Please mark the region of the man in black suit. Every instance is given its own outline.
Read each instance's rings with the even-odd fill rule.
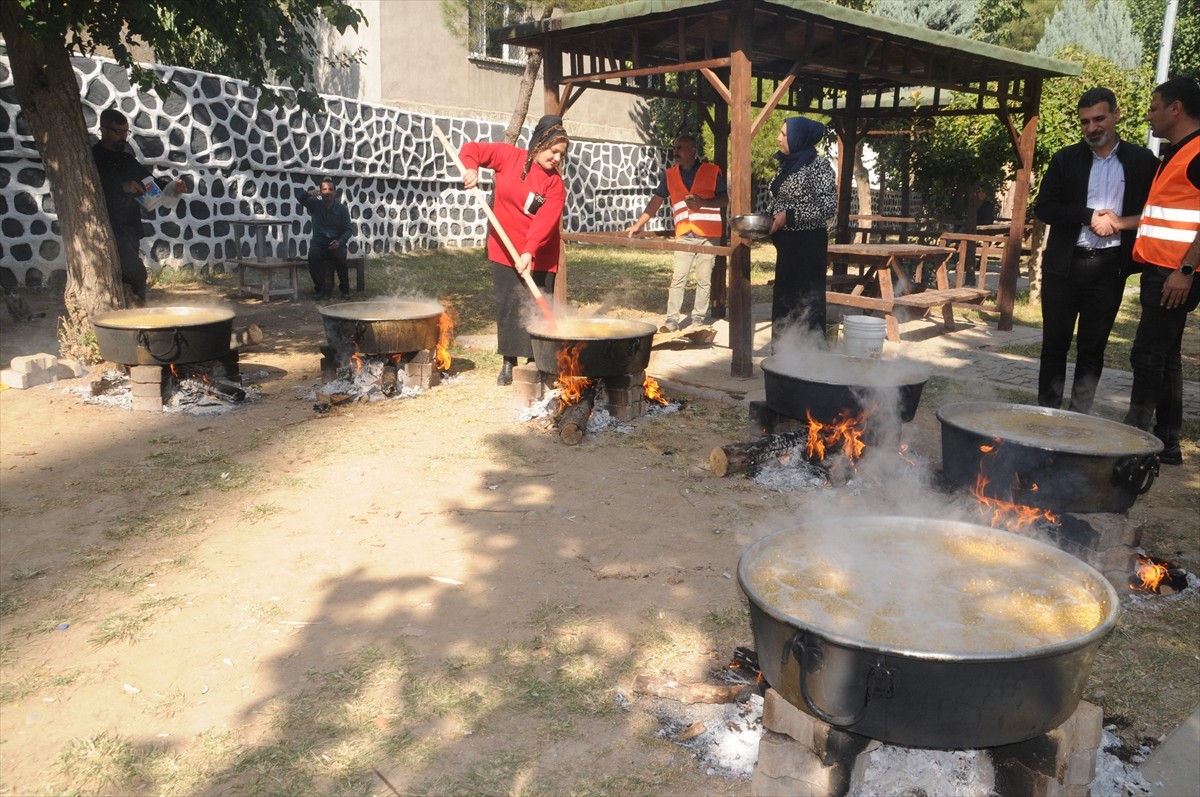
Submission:
[[[1138,219],[1159,162],[1148,149],[1120,140],[1115,129],[1121,117],[1113,91],[1100,86],[1084,93],[1077,104],[1082,140],[1055,153],[1042,180],[1035,207],[1036,216],[1051,227],[1042,262],[1042,297],[1043,339],[1040,359],[1038,405],[1060,409],[1065,387],[1066,360],[1078,320],[1076,365],[1069,406],[1070,411],[1089,413],[1102,370],[1108,337],[1121,303],[1125,279],[1138,270],[1131,257]]]

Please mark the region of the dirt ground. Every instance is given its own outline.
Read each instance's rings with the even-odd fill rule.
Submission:
[[[911,499],[923,476],[865,491],[770,492],[739,477],[714,478],[705,465],[713,446],[751,438],[744,406],[688,398],[685,409],[569,446],[535,423],[517,421],[509,390],[495,385],[495,355],[461,351],[447,383],[421,396],[315,411],[309,393],[319,385],[320,319],[311,302],[235,301],[239,324],[258,322],[267,341],[242,355],[241,367],[263,396],[221,416],[147,415],[88,403],[62,390],[90,379],[0,393],[0,629],[0,794],[749,794],[749,780],[715,771],[688,749],[659,736],[663,706],[631,692],[638,673],[707,682],[739,645],[754,646],[735,572],[740,553],[751,541],[817,513],[889,510],[899,488]],[[1168,469],[1132,513],[1146,528],[1145,546],[1196,564],[1195,493],[1200,478],[1194,450],[1185,467]],[[2,358],[54,349],[54,299],[33,291],[29,301],[50,315],[26,324],[3,320]],[[935,468],[939,439],[933,393],[903,434],[920,460]],[[1191,711],[1191,702],[1153,716],[1125,718],[1131,734],[1156,740]],[[153,303],[194,303],[224,296],[218,286],[153,291]],[[930,491],[928,512],[946,501]]]

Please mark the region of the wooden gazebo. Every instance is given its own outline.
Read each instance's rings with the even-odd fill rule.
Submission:
[[[730,216],[751,212],[750,143],[774,109],[830,116],[839,135],[839,153],[854,153],[858,139],[881,119],[942,114],[996,114],[1009,129],[1015,156],[1014,212],[1000,275],[998,302],[1001,329],[1011,328],[1025,210],[1028,199],[1041,90],[1044,79],[1080,73],[1076,64],[981,43],[814,0],[635,0],[627,3],[494,30],[494,39],[543,51],[544,112],[564,114],[587,88],[713,104],[714,160],[727,171]],[[731,375],[752,376],[752,326],[750,300],[750,255],[748,242],[734,236],[728,249],[727,309],[732,353]],[[840,158],[838,230],[843,241],[849,218],[852,156]],[[704,78],[699,89],[670,89],[662,75],[695,71]],[[902,91],[918,85],[934,92],[933,102],[915,108],[899,101]],[[945,107],[937,95],[948,91],[973,98],[969,109]],[[764,81],[775,82],[769,92]]]

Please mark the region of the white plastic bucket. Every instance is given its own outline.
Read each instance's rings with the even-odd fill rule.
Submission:
[[[881,318],[862,315],[847,315],[842,318],[842,353],[851,356],[881,358],[883,345],[886,338],[886,321]]]

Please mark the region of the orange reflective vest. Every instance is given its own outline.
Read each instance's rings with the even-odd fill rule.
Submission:
[[[1160,170],[1151,187],[1147,201],[1143,209],[1133,252],[1136,261],[1174,269],[1180,265],[1185,254],[1200,232],[1200,190],[1188,180],[1187,169],[1192,160],[1200,154],[1200,136],[1196,136],[1184,145]]]
[[[721,212],[719,208],[703,208],[696,212],[689,212],[686,202],[687,196],[694,195],[704,201],[715,197],[717,182],[720,172],[719,167],[711,163],[701,163],[695,176],[690,190],[684,185],[679,165],[671,166],[665,175],[674,219],[674,233],[677,238],[690,233],[707,238],[720,238],[723,231]]]

